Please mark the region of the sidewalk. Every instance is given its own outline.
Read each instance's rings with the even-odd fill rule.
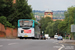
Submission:
[[[18,38],[6,38],[0,37],[0,39],[20,39]]]
[[[63,39],[63,41],[59,41],[59,43],[65,43],[74,44],[75,46],[75,40]]]

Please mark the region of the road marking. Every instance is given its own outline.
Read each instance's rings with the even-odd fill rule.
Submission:
[[[19,43],[10,43],[7,45],[12,45],[17,44]]]
[[[59,44],[63,46],[58,49],[59,50],[60,50],[65,46],[63,44]]]
[[[0,45],[1,48],[3,45]]]

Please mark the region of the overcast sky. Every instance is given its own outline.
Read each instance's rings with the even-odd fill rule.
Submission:
[[[50,10],[67,10],[67,8],[75,5],[75,0],[28,0],[28,5],[31,5],[32,9],[35,10],[42,10],[43,11],[44,10],[45,11],[49,9]]]

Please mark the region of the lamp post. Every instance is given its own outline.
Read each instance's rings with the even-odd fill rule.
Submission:
[[[66,38],[66,31],[65,33],[65,40]]]
[[[42,30],[42,36],[44,32]]]
[[[68,35],[70,33],[69,30],[69,24],[70,26],[69,21],[69,11],[68,13]],[[70,37],[69,36],[69,38],[70,38]]]
[[[75,27],[74,28],[75,25],[75,4],[73,7],[74,9],[74,26],[72,26],[71,25],[71,29],[72,27],[71,32],[73,32],[73,35],[75,41],[75,30],[72,30],[73,29],[75,28]]]
[[[75,9],[74,11],[74,26],[75,24]],[[74,41],[75,39],[75,31],[74,33]],[[74,5],[74,7],[75,7],[75,6]]]
[[[53,33],[53,25],[52,27],[52,35]]]

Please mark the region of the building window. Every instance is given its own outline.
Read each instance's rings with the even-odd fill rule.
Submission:
[[[51,13],[47,14],[50,15],[50,14]]]

